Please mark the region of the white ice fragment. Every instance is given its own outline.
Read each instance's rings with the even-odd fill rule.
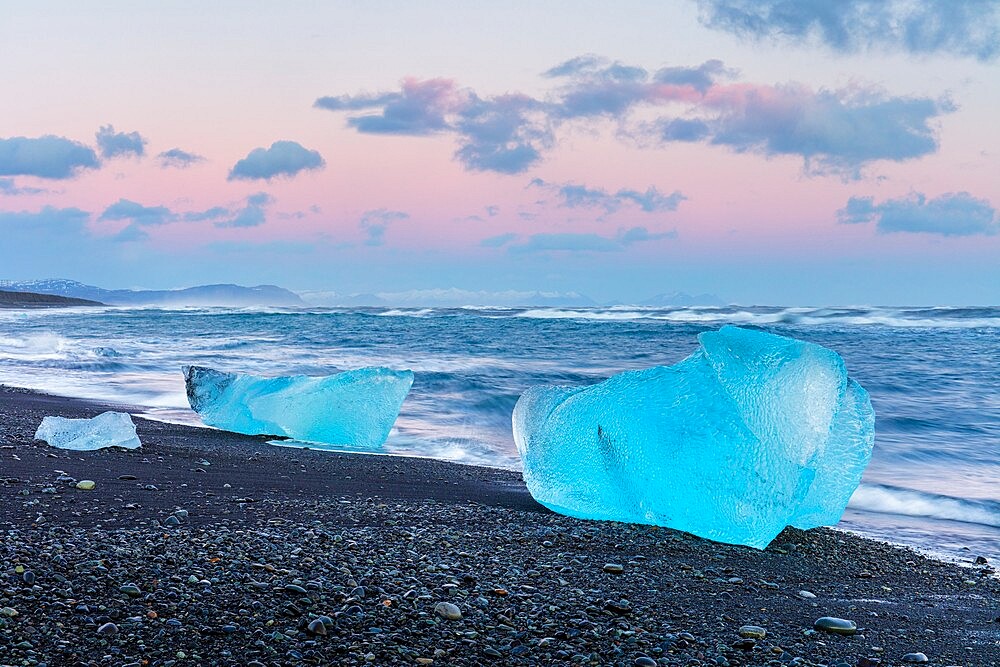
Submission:
[[[73,419],[56,416],[46,416],[35,433],[35,439],[47,442],[51,446],[67,450],[88,451],[111,447],[119,447],[127,449],[136,449],[142,447],[130,415],[126,413],[108,411],[90,419]]]

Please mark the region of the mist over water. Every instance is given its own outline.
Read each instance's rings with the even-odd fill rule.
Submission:
[[[623,370],[677,363],[696,348],[696,334],[730,323],[809,340],[834,349],[844,357],[851,375],[870,392],[877,416],[874,457],[841,527],[965,559],[979,555],[1000,559],[1000,309],[993,308],[610,308],[523,308],[231,310],[87,309],[40,311],[0,311],[0,383],[141,406],[150,417],[200,425],[185,398],[181,366],[189,363],[265,375],[324,375],[351,368],[377,365],[414,370],[415,382],[384,451],[517,469],[520,465],[510,431],[510,414],[520,393],[535,384],[592,384]]]

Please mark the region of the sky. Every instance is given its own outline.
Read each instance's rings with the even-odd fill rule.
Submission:
[[[440,289],[581,292],[599,301],[638,302],[664,292],[713,293],[733,303],[795,305],[993,305],[1000,298],[1000,0],[676,0],[669,2],[265,2],[0,2],[0,279],[68,278],[105,287],[167,288],[226,282],[345,294]]]

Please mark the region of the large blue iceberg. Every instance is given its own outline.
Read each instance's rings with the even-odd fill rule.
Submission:
[[[206,424],[238,433],[280,435],[301,440],[338,445],[350,445],[362,449],[377,449],[385,442],[413,382],[412,370],[397,371],[385,368],[364,368],[321,377],[293,376],[269,378],[239,373],[228,373],[200,366],[185,366],[184,371],[188,401]]]
[[[844,362],[837,353],[815,344],[761,332],[727,326],[718,331],[699,334],[700,348],[677,365],[625,372],[590,387],[533,387],[521,396],[513,412],[514,438],[523,462],[525,483],[536,500],[558,512],[581,518],[613,520],[666,526],[717,541],[763,548],[788,525],[803,528],[837,524],[870,459],[874,440],[874,414],[867,392],[847,375]]]

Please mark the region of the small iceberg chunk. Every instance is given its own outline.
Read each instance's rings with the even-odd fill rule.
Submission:
[[[337,445],[348,445],[373,450],[379,448],[386,440],[412,384],[414,376],[410,370],[398,371],[385,368],[364,368],[321,377],[293,376],[269,378],[239,373],[228,373],[201,366],[185,366],[184,371],[188,401],[206,424],[226,430],[247,434],[281,435],[300,440]]]
[[[118,412],[108,411],[90,419],[72,419],[55,416],[45,416],[35,434],[35,439],[47,442],[51,446],[67,450],[88,451],[111,447],[119,447],[127,449],[137,449],[142,446],[136,432],[136,428],[129,414]]]
[[[571,516],[667,526],[716,541],[763,548],[789,524],[802,529],[837,524],[869,461],[874,441],[874,413],[867,392],[847,375],[843,360],[834,352],[816,344],[728,325],[719,331],[699,334],[700,349],[676,365],[622,373],[590,387],[533,387],[521,396],[513,412],[514,438],[523,463],[525,481],[534,498],[549,508]]]

